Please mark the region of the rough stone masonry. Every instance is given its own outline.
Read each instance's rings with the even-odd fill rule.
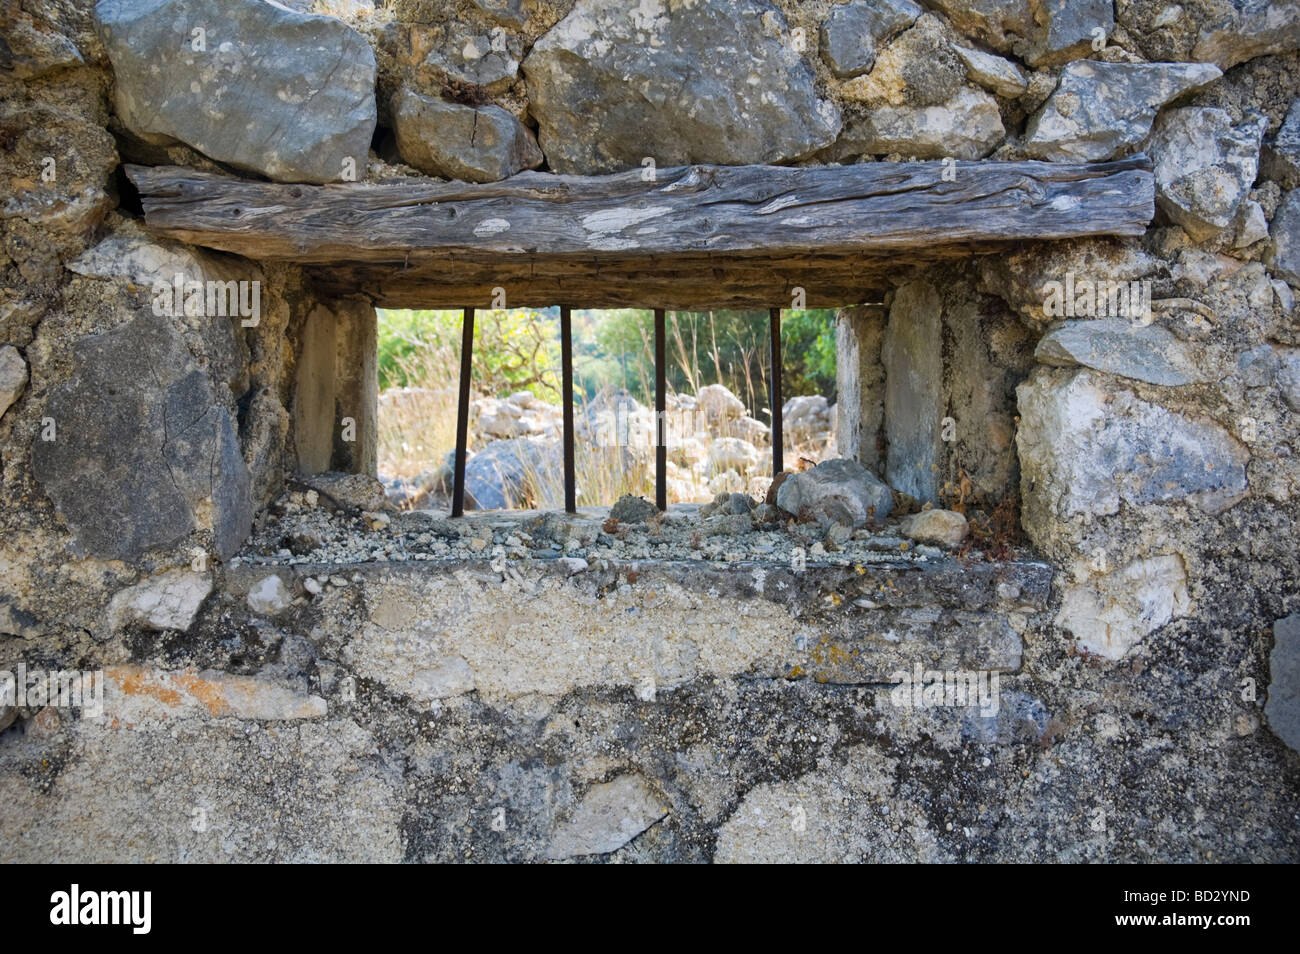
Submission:
[[[1300,2],[1242,0],[924,0],[408,0],[273,4],[258,0],[0,0],[0,673],[0,821],[2,861],[1293,861],[1300,857],[1300,312]],[[1143,237],[1024,244],[942,266],[900,267],[878,301],[845,301],[839,316],[839,463],[790,477],[763,502],[725,498],[698,511],[495,514],[392,513],[375,479],[375,312],[364,287],[324,295],[299,266],[243,258],[151,235],[122,164],[171,167],[300,185],[442,177],[483,184],[521,173],[592,175],[689,163],[827,165],[889,161],[1099,161],[1150,155],[1157,207]],[[259,316],[155,308],[155,289],[257,281]],[[96,717],[43,675],[103,672],[103,712]],[[964,673],[999,687],[993,713],[948,690]],[[890,692],[915,667],[944,678],[939,691]]]

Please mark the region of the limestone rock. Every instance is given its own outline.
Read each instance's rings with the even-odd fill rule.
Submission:
[[[986,92],[963,86],[947,101],[940,105],[919,107],[901,106],[878,106],[847,128],[837,144],[837,151],[846,156],[899,154],[920,159],[938,159],[948,157],[960,159],[978,159],[988,155],[1006,135],[996,99]]]
[[[1191,107],[1166,111],[1158,120],[1148,148],[1154,156],[1158,206],[1197,242],[1207,241],[1231,224],[1242,201],[1254,183],[1258,172],[1261,139],[1266,125],[1265,118],[1257,114],[1235,128],[1230,115],[1222,109]]]
[[[795,50],[780,12],[767,0],[702,0],[689,6],[648,5],[630,9],[624,0],[578,0],[568,15],[536,42],[523,65],[542,147],[552,170],[562,173],[603,173],[641,167],[643,157],[651,157],[661,166],[700,162],[725,164],[776,163],[801,158],[832,143],[842,124],[837,106],[818,98],[812,71]]]
[[[1197,60],[1214,62],[1224,70],[1254,57],[1285,52],[1300,48],[1300,3],[1295,0],[1231,0],[1232,13],[1217,23],[1204,29],[1192,53]]]
[[[786,477],[777,492],[777,505],[783,510],[796,516],[808,516],[824,524],[839,523],[856,529],[871,523],[881,523],[889,514],[893,501],[891,489],[854,460],[836,459],[822,462],[809,470]]]
[[[969,530],[968,521],[964,515],[953,511],[942,509],[928,509],[904,518],[900,526],[900,532],[909,538],[919,542],[936,544],[947,547],[956,547],[967,537]]]
[[[1082,650],[1112,660],[1120,659],[1145,637],[1175,618],[1188,615],[1191,604],[1182,557],[1171,554],[1137,560],[1112,573],[1083,582],[1065,585],[1057,623],[1072,633]]]
[[[662,798],[658,797],[640,775],[626,773],[607,783],[594,785],[588,791],[570,819],[555,832],[547,851],[547,856],[553,859],[610,853],[617,850],[668,814]]]
[[[247,602],[250,609],[257,613],[272,616],[288,608],[292,602],[292,594],[278,574],[271,573],[249,588],[247,595]]]
[[[309,488],[326,497],[338,506],[363,511],[380,511],[385,510],[387,499],[384,487],[377,479],[365,474],[348,474],[332,472],[301,476],[302,482]]]
[[[218,161],[280,181],[328,182],[345,177],[345,162],[363,171],[376,122],[374,53],[361,35],[335,18],[297,13],[264,0],[102,0],[95,6],[96,23],[114,69],[116,113],[130,130],[151,143],[182,142]]]
[[[629,494],[623,494],[611,509],[609,516],[611,520],[627,524],[643,524],[651,517],[658,513],[657,506],[641,497]]]
[[[1163,327],[1112,320],[1068,321],[1054,328],[1040,340],[1034,356],[1041,363],[1058,366],[1078,365],[1152,384],[1178,386],[1202,380],[1187,346]]]
[[[394,98],[392,110],[395,136],[399,152],[409,164],[428,174],[472,182],[490,182],[506,178],[524,169],[536,168],[542,164],[543,156],[532,135],[514,116],[499,106],[472,107],[425,96],[404,87]]]
[[[132,665],[113,666],[105,670],[105,718],[130,726],[179,718],[231,718],[252,720],[281,721],[322,718],[328,713],[325,699],[281,686],[262,678],[236,675],[216,671],[164,670]]]
[[[1034,22],[1027,41],[1016,44],[1016,49],[1030,66],[1039,68],[1057,65],[1090,55],[1096,30],[1100,30],[1108,38],[1115,26],[1113,0],[1031,0],[1030,6],[1033,14]]]
[[[1034,22],[1031,0],[930,0],[930,5],[942,11],[956,29],[967,35],[980,40],[998,52],[1010,52],[1015,44],[1030,35]]]
[[[203,320],[207,360],[193,354],[196,341],[183,333],[171,319],[146,312],[120,328],[81,339],[74,346],[76,372],[52,390],[45,410],[55,423],[54,439],[34,443],[33,471],[86,551],[108,558],[135,559],[151,548],[177,543],[195,528],[211,529],[216,553],[225,559],[236,551],[250,531],[253,513],[249,472],[242,455],[228,377],[238,369],[216,373],[235,349],[231,321]]]
[[[524,26],[528,18],[528,14],[524,6],[524,0],[471,0],[472,5],[499,24],[510,27],[519,28]]]
[[[557,444],[548,445],[527,436],[513,439],[494,441],[468,459],[465,472],[467,498],[472,498],[475,509],[486,510],[520,506],[525,500],[529,488],[536,478],[544,483],[558,481],[562,472],[562,465]]]
[[[47,627],[37,616],[16,605],[7,597],[0,597],[0,634],[9,635],[25,638],[32,638],[46,635]]]
[[[701,387],[697,393],[696,410],[703,415],[710,426],[720,425],[739,419],[744,416],[746,409],[744,403],[724,385],[720,383]]]
[[[1274,216],[1270,232],[1274,246],[1271,258],[1271,266],[1273,273],[1296,287],[1300,287],[1300,189],[1294,189],[1285,195]]]
[[[966,72],[950,41],[951,33],[937,16],[928,14],[919,18],[914,25],[882,49],[870,74],[850,80],[841,85],[840,93],[845,101],[865,104],[873,110],[885,106],[918,108],[943,105],[953,98],[963,85]]]
[[[964,709],[961,725],[962,737],[981,744],[1020,745],[1037,742],[1042,739],[1050,719],[1046,705],[1038,698],[1022,691],[1000,689],[996,712],[986,716],[980,706]]]
[[[58,248],[60,239],[73,239],[78,249],[117,201],[109,194],[110,179],[119,162],[114,139],[98,119],[99,97],[89,89],[79,89],[70,103],[59,102],[50,86],[20,81],[6,84],[6,94],[0,98],[0,130],[5,130],[0,156],[0,180],[5,186],[0,196],[0,222],[10,242]],[[0,51],[8,36],[0,29]],[[46,173],[54,174],[54,181],[46,181]]]
[[[841,78],[850,78],[870,70],[874,63],[879,45],[916,21],[922,13],[922,8],[910,0],[853,0],[848,3],[833,8],[820,30],[820,43],[823,54],[835,75]]]
[[[175,569],[150,577],[116,594],[110,604],[108,614],[111,627],[116,630],[126,625],[136,625],[145,629],[158,631],[171,630],[187,632],[202,604],[213,589],[212,574],[185,569]]]
[[[1009,60],[982,51],[955,46],[955,51],[966,67],[968,77],[974,82],[994,93],[1003,97],[1014,98],[1024,94],[1028,88],[1028,81],[1022,69]]]
[[[1238,212],[1235,236],[1233,242],[1233,248],[1246,248],[1258,242],[1268,238],[1268,223],[1266,215],[1261,205],[1254,200],[1246,199],[1241,205]]]
[[[451,654],[429,661],[427,665],[412,671],[410,681],[410,695],[421,703],[458,696],[476,689],[474,675],[467,661],[459,655]]]
[[[757,505],[753,499],[746,494],[740,493],[721,493],[712,501],[702,506],[697,514],[703,519],[716,515],[737,516],[745,516],[751,514]]]
[[[1263,150],[1261,157],[1261,171],[1266,177],[1274,179],[1285,188],[1290,189],[1300,187],[1300,97],[1292,104],[1278,132],[1273,139]]]
[[[782,413],[783,435],[788,443],[801,444],[817,441],[834,428],[833,410],[823,395],[799,395],[789,399],[783,404]]]
[[[19,80],[25,80],[84,64],[84,60],[74,43],[41,16],[28,13],[17,3],[7,3],[0,7],[0,36],[4,37],[0,45],[0,70]]]
[[[1296,412],[1300,412],[1300,349],[1288,349],[1283,353],[1279,370],[1277,374],[1277,382],[1285,400],[1290,408]]]
[[[1055,520],[1069,520],[1080,514],[1097,515],[1117,513],[1122,502],[1131,506],[1184,503],[1215,515],[1237,503],[1246,493],[1247,450],[1218,424],[1197,420],[1142,400],[1092,370],[1068,371],[1040,368],[1016,390],[1022,419],[1017,436],[1026,500],[1025,523],[1032,536]]]
[[[978,265],[981,271],[980,289],[1004,298],[1031,327],[1039,327],[1051,323],[1061,316],[1049,314],[1047,308],[1049,283],[1056,282],[1063,286],[1073,274],[1076,283],[1085,279],[1094,285],[1128,283],[1138,282],[1158,271],[1160,262],[1141,248],[1136,242],[1123,242],[1111,239],[1093,239],[1054,244],[1049,247],[1032,247],[982,258]]]
[[[918,500],[938,504],[941,443],[940,422],[943,417],[942,300],[932,283],[915,280],[897,288],[891,308],[881,351],[881,362],[885,371],[884,422],[888,451],[884,475],[890,486]]]
[[[1073,162],[1101,161],[1141,142],[1148,134],[1161,106],[1184,94],[1198,90],[1222,75],[1218,68],[1208,64],[1144,63],[1140,64],[1075,61],[1064,69],[1057,89],[1027,127],[1024,147],[1031,156],[1054,161]]]
[[[754,445],[748,441],[739,438],[725,437],[715,437],[710,444],[708,458],[710,472],[717,474],[732,470],[742,474],[754,469],[759,463],[759,454]]]
[[[589,567],[588,561],[579,557],[561,557],[556,561],[565,568],[567,576],[573,576],[577,574],[585,572]]]
[[[1274,646],[1270,656],[1270,679],[1265,714],[1274,733],[1293,750],[1300,751],[1300,613],[1276,621],[1273,626]]]
[[[25,388],[28,380],[28,374],[26,362],[16,348],[6,345],[0,349],[0,417],[17,401]]]
[[[502,92],[518,79],[520,65],[518,41],[507,33],[504,44],[495,42],[493,36],[481,35],[468,38],[452,34],[445,45],[439,45],[430,50],[423,64],[434,72],[457,83],[483,88],[491,92]]]

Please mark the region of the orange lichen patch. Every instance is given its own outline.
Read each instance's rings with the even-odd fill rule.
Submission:
[[[105,672],[106,680],[114,685],[117,690],[128,696],[143,696],[155,699],[167,707],[175,707],[181,705],[183,699],[180,693],[167,685],[162,674],[136,666],[119,666],[108,668]]]
[[[174,678],[214,717],[220,717],[232,714],[232,709],[226,695],[232,687],[204,679],[192,670],[186,670],[175,674]]]
[[[324,700],[259,678],[215,672],[199,672],[191,668],[177,671],[154,670],[138,666],[117,666],[105,671],[109,691],[106,706],[111,709],[109,726],[130,725],[161,718],[203,715],[214,718],[232,717],[241,719],[280,720],[323,717],[328,710]]]

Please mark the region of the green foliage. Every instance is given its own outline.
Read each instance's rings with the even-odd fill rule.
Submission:
[[[813,309],[785,311],[782,320],[782,347],[785,366],[783,381],[785,392],[790,395],[815,393],[825,395],[831,401],[835,401],[837,352],[834,309]]]
[[[559,401],[559,355],[558,320],[544,311],[518,309],[510,310],[478,310],[475,315],[473,381],[478,391],[498,397],[516,390],[532,390],[539,398],[551,402]],[[431,382],[454,382],[459,368],[446,366],[448,361],[458,361],[462,332],[461,311],[379,311],[378,366],[380,388],[407,386],[431,386]]]
[[[769,369],[767,311],[668,312],[666,377],[672,390],[693,394],[704,385],[722,382],[760,416],[766,418]],[[527,388],[546,401],[559,402],[559,309],[542,310],[477,311],[473,369],[475,387],[482,393],[499,396]],[[573,311],[575,390],[590,399],[606,384],[625,388],[645,404],[653,401],[653,311],[619,309]],[[397,386],[442,386],[455,381],[461,334],[460,311],[381,311],[379,325],[379,376],[381,389]],[[785,394],[821,393],[834,400],[837,350],[832,309],[785,311],[782,326]]]
[[[705,384],[723,383],[755,412],[767,406],[769,369],[768,336],[769,317],[767,311],[719,311],[711,312],[669,312],[666,318],[667,379],[671,388],[692,394]],[[594,323],[594,356],[587,371],[600,370],[604,380],[626,388],[645,403],[653,397],[653,315],[652,311],[619,310],[591,313],[600,317]],[[821,393],[833,400],[835,392],[836,356],[834,313],[832,309],[785,311],[782,324],[785,394]]]

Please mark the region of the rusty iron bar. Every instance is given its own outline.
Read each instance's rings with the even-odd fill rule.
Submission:
[[[666,350],[665,309],[655,309],[654,314],[655,336],[655,452],[655,496],[656,506],[662,513],[667,507],[666,465],[667,459],[666,391]]]
[[[769,331],[770,339],[772,446],[772,473],[774,478],[784,469],[783,454],[783,431],[782,408],[783,401],[781,373],[782,364],[781,343],[781,308],[771,308],[770,313]]]
[[[574,449],[573,379],[571,311],[569,306],[562,306],[560,312],[561,334],[564,474],[565,511],[571,514],[576,513],[576,485]]]
[[[456,519],[464,515],[465,480],[470,394],[470,386],[475,308],[465,308],[463,312],[456,441],[453,483],[453,494],[451,516]]]

